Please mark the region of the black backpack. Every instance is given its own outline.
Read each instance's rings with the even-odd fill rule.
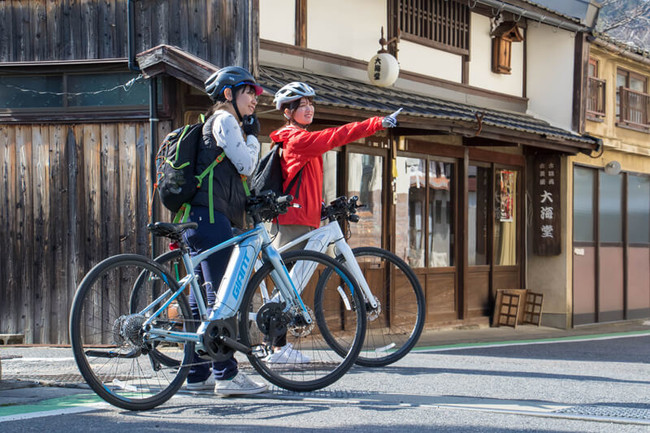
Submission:
[[[160,199],[164,206],[173,212],[177,212],[183,204],[190,202],[200,187],[203,179],[225,157],[225,153],[221,153],[217,159],[200,174],[196,175],[195,170],[197,153],[203,139],[203,116],[200,123],[186,125],[169,133],[162,142],[156,155],[157,187]]]
[[[286,190],[283,189],[283,177],[281,163],[281,153],[282,143],[275,143],[269,152],[260,160],[256,169],[250,180],[250,190],[252,194],[257,195],[265,191],[273,191],[277,197],[288,194],[297,182],[294,198],[298,198],[302,174],[302,168],[289,184]]]

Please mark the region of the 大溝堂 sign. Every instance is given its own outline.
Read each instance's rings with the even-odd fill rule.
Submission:
[[[533,200],[533,217],[534,221],[533,250],[535,254],[545,256],[561,254],[561,198],[560,194],[561,178],[561,160],[559,155],[553,154],[538,154],[535,159],[533,173],[534,184],[532,202]]]

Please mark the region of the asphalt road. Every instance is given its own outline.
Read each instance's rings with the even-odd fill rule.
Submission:
[[[567,340],[540,344],[530,343],[483,346],[438,350],[418,350],[392,366],[376,369],[355,367],[341,380],[327,389],[311,393],[297,394],[274,388],[269,393],[252,398],[221,398],[208,393],[179,393],[163,406],[146,412],[130,412],[109,406],[83,388],[39,387],[0,390],[0,432],[105,432],[128,431],[149,432],[213,431],[217,429],[229,432],[285,432],[290,430],[313,432],[495,432],[650,432],[650,332],[638,334],[622,334],[616,338],[582,337],[590,340]],[[4,377],[50,368],[63,375],[69,367],[70,349],[0,349]]]

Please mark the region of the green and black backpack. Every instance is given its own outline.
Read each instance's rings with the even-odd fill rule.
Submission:
[[[205,119],[202,115],[199,123],[186,125],[171,132],[166,136],[159,147],[156,157],[156,186],[161,201],[165,207],[173,212],[178,212],[183,205],[190,202],[200,187],[205,176],[209,174],[216,165],[222,161],[225,156],[223,152],[201,173],[197,175],[195,171],[197,154],[203,139],[203,127]]]

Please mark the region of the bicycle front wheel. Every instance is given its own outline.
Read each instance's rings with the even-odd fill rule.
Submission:
[[[353,364],[361,348],[365,331],[365,309],[362,296],[356,282],[349,272],[335,260],[323,254],[310,251],[297,251],[283,254],[283,260],[309,314],[310,320],[306,321],[303,315],[303,309],[298,305],[292,305],[287,310],[285,301],[275,288],[275,284],[271,276],[274,269],[269,262],[255,273],[249,283],[240,310],[240,337],[243,343],[253,349],[249,359],[253,367],[266,379],[277,386],[293,391],[303,392],[316,390],[332,384],[346,373]],[[327,284],[316,291],[320,278],[324,273],[329,275]],[[336,342],[338,350],[334,350],[324,336]]]
[[[366,301],[367,325],[364,343],[356,363],[363,366],[376,367],[389,365],[404,357],[415,346],[423,330],[426,314],[426,307],[424,294],[417,277],[407,263],[391,252],[380,248],[370,247],[353,248],[353,253],[378,306],[374,308]],[[341,255],[338,260],[345,261]]]
[[[195,344],[170,343],[160,340],[152,341],[142,324],[160,309],[151,326],[171,331],[194,332],[195,326],[186,298],[182,293],[165,308],[161,308],[178,287],[176,281],[167,274],[162,267],[146,257],[132,254],[124,254],[111,257],[96,265],[86,276],[78,287],[72,306],[70,321],[70,336],[73,353],[80,372],[90,387],[102,398],[111,404],[129,410],[145,410],[158,406],[171,398],[184,382],[188,372]],[[130,297],[135,290],[139,294],[137,302]],[[164,292],[169,294],[161,299]]]

